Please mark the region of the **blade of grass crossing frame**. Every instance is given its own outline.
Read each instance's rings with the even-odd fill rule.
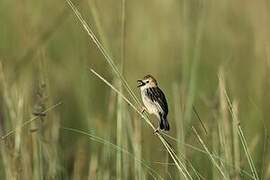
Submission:
[[[70,0],[66,0],[66,1],[69,5],[73,11],[83,27],[86,31],[97,47],[105,58],[105,59],[109,64],[118,77],[120,78],[124,86],[127,90],[129,94],[135,102],[137,105],[141,105],[140,101],[138,99],[133,91],[132,91],[127,82],[121,73],[118,69],[114,62],[107,52],[104,47],[99,41],[96,37],[96,36],[90,27],[83,18],[78,10]]]
[[[225,174],[222,170],[222,169],[216,161],[214,157],[212,155],[203,141],[194,127],[192,127],[193,132],[194,132],[202,146],[203,146],[209,156],[209,157],[211,160],[213,164],[218,170],[222,176],[224,178],[222,179],[229,180]]]
[[[250,167],[253,177],[257,180],[259,179],[258,173],[257,172],[252,158],[248,149],[247,143],[245,138],[241,127],[240,122],[237,125],[237,132],[240,139],[242,145]],[[228,102],[230,112],[232,116],[232,118],[235,118],[235,115],[233,111],[232,112],[233,106],[231,102],[227,93],[226,89],[223,89],[224,93],[226,96],[227,104]]]

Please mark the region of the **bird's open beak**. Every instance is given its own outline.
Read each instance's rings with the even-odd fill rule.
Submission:
[[[136,87],[140,87],[144,85],[146,84],[141,80],[137,80],[138,86]]]

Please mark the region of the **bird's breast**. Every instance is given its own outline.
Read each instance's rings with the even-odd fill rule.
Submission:
[[[147,92],[148,91],[144,90],[142,91],[141,92],[142,98],[144,105],[147,109],[150,114],[154,114],[152,113],[156,114],[157,112],[157,108],[155,103],[148,97]]]

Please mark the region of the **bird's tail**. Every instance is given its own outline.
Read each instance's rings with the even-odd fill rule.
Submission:
[[[160,129],[162,130],[169,131],[170,129],[169,123],[166,116],[162,115],[160,115]]]

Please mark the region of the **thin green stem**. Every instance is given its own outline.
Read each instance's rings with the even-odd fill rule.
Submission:
[[[224,173],[221,168],[216,161],[209,150],[208,149],[204,142],[203,141],[194,127],[192,127],[193,132],[194,132],[202,146],[203,146],[210,158],[215,167],[216,167],[224,179],[228,179]]]
[[[93,41],[102,54],[105,58],[105,59],[109,64],[112,68],[115,73],[121,80],[124,86],[127,90],[129,94],[133,99],[136,103],[137,105],[141,105],[140,101],[139,100],[129,86],[127,82],[121,73],[118,69],[113,60],[108,53],[104,47],[96,37],[96,36],[90,27],[83,18],[81,14],[75,6],[70,0],[66,0],[66,1],[69,5],[73,11],[83,27],[87,33]]]
[[[160,175],[153,169],[149,166],[143,161],[136,158],[132,153],[125,149],[107,140],[92,134],[83,130],[78,129],[69,127],[62,127],[64,126],[60,127],[60,128],[66,131],[67,131],[79,134],[84,135],[88,137],[92,140],[99,143],[106,145],[111,147],[117,151],[119,151],[126,154],[131,157],[138,163],[142,164],[143,166],[149,170],[148,173],[155,178],[158,177],[158,179],[165,179]],[[152,175],[155,174],[156,176]]]
[[[250,153],[248,149],[248,146],[245,138],[241,127],[240,122],[239,122],[237,126],[237,130],[238,130],[237,132],[243,147],[251,170],[253,177],[257,180],[259,179],[258,172],[257,174],[256,168],[254,164],[253,160]],[[224,93],[226,97],[227,103],[228,103],[230,112],[232,116],[232,118],[236,118],[233,110],[233,106],[229,97],[227,93],[226,89],[223,89]]]

